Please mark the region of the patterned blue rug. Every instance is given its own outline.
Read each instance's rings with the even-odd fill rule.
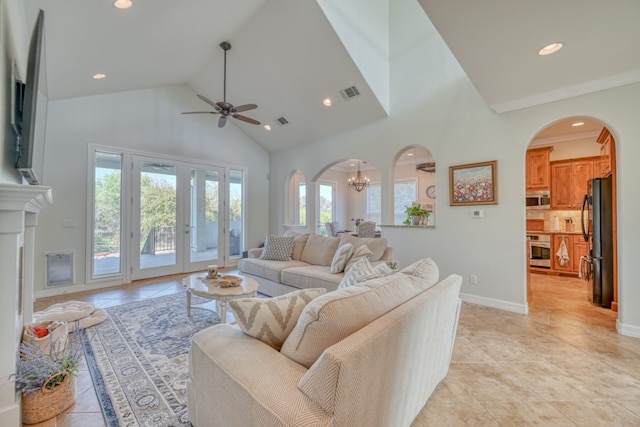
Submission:
[[[186,385],[188,377],[188,355],[191,337],[197,332],[220,321],[216,313],[194,309],[190,318],[186,314],[186,298],[185,291],[175,294],[117,306],[105,309],[110,314],[104,322],[86,329],[83,339],[87,362],[108,427],[125,426],[189,426],[186,403]],[[194,297],[193,305],[207,301]]]

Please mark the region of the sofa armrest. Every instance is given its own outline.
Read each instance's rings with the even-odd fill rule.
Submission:
[[[248,250],[248,258],[259,258],[263,251],[263,248],[252,248]]]
[[[307,370],[268,345],[241,332],[239,328],[225,324],[218,324],[193,335],[189,356],[188,410],[190,420],[195,427],[204,427],[240,425],[244,426],[257,425],[290,426],[301,425],[301,420],[314,420],[313,425],[324,426],[329,424],[330,418],[323,410],[311,402],[297,387],[298,382]]]

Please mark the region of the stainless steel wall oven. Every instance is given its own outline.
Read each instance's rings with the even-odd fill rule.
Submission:
[[[551,236],[547,234],[528,234],[527,238],[529,246],[529,262],[532,267],[546,268],[551,269]]]

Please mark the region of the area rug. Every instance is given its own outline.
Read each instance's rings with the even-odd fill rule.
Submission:
[[[191,337],[197,332],[219,322],[218,314],[202,310],[191,310],[192,316],[187,318],[185,292],[179,293],[113,307],[106,309],[109,315],[104,322],[86,329],[83,339],[87,363],[108,427],[125,426],[189,426],[186,403],[186,387],[188,376],[188,355]],[[194,297],[193,305],[207,301]]]

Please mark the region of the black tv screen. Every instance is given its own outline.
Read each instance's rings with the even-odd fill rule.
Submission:
[[[38,97],[38,86],[40,75],[40,64],[43,39],[44,25],[44,12],[40,9],[32,34],[29,47],[26,78],[24,89],[24,95],[22,108],[21,133],[18,138],[17,156],[15,166],[30,185],[39,185],[39,180],[33,167],[34,135],[35,137]]]

